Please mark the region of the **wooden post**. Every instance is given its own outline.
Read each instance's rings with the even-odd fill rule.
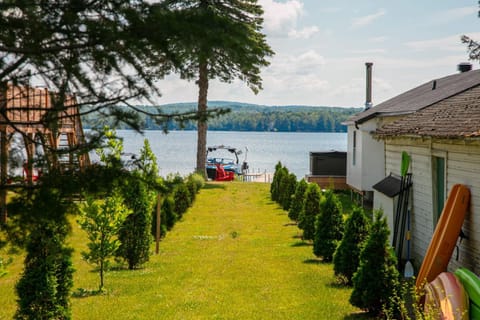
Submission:
[[[155,253],[158,254],[159,254],[159,245],[161,234],[161,196],[159,192],[157,195],[157,199],[156,218],[156,246]]]

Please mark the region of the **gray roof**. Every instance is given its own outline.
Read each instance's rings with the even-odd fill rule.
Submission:
[[[392,137],[405,136],[428,137],[452,139],[458,138],[463,139],[467,138],[474,139],[480,138],[480,84],[475,87],[437,103],[384,126],[376,130],[375,134],[379,137]]]
[[[378,116],[385,116],[406,115],[419,110],[467,90],[480,84],[480,69],[451,75],[430,81],[385,101],[369,109],[350,117],[345,124],[361,123]]]

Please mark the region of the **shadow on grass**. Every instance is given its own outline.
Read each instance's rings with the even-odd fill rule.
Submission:
[[[291,243],[291,247],[298,247],[311,246],[314,244],[307,242],[303,241],[300,241],[296,242],[292,244]]]
[[[323,264],[326,262],[321,261],[323,260],[317,259],[307,259],[302,262],[305,264]]]
[[[293,222],[289,223],[284,224],[284,226],[297,226],[297,223]]]
[[[104,289],[90,290],[82,288],[78,288],[75,292],[72,293],[72,297],[75,298],[85,298],[93,296],[97,296],[106,294],[106,290]]]
[[[226,189],[225,185],[218,183],[206,183],[203,188],[204,189]]]
[[[353,313],[344,317],[343,320],[352,320],[369,319],[375,319],[375,317],[373,317],[369,314],[365,312],[359,312],[357,313]]]

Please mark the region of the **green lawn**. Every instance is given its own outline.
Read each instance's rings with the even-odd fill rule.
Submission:
[[[365,319],[359,310],[351,306],[348,302],[351,289],[336,285],[331,264],[324,264],[315,259],[311,246],[300,241],[298,228],[291,224],[285,212],[269,199],[269,184],[232,182],[207,184],[201,191],[194,205],[161,243],[160,255],[152,255],[151,260],[143,269],[134,271],[122,270],[110,271],[106,276],[107,295],[72,298],[74,319]],[[95,289],[98,285],[98,277],[91,267],[80,259],[80,252],[85,246],[85,234],[75,225],[71,241],[75,249],[74,264],[76,269],[75,278],[75,289]],[[16,309],[13,286],[21,266],[21,258],[17,257],[13,265],[9,266],[10,274],[0,280],[0,319],[11,319]]]

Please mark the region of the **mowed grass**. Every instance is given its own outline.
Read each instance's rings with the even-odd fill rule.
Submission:
[[[364,319],[364,315],[348,303],[351,289],[336,284],[331,264],[325,264],[315,259],[311,246],[301,241],[299,229],[290,222],[285,212],[269,199],[269,184],[232,182],[234,183],[211,183],[201,190],[193,206],[160,244],[160,255],[151,255],[151,260],[141,269],[133,271],[122,269],[112,270],[106,274],[106,287],[108,291],[105,295],[72,298],[73,319]],[[86,236],[75,224],[70,242],[75,248],[74,263],[76,271],[74,279],[76,292],[79,288],[93,291],[98,285],[98,275],[80,257],[80,251],[86,248]],[[16,308],[13,286],[21,269],[21,258],[17,258],[9,268],[10,274],[0,280],[0,319],[11,319]]]

